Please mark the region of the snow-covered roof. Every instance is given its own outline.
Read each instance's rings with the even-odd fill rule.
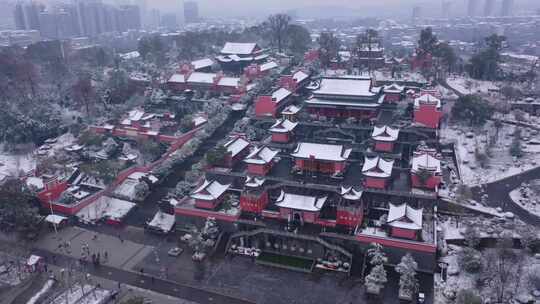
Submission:
[[[128,176],[128,179],[139,181],[141,178],[146,177],[148,178],[150,182],[155,183],[158,181],[158,178],[155,176],[154,175],[142,172],[134,172]]]
[[[440,174],[441,172],[441,161],[430,153],[426,152],[415,152],[411,161],[412,168],[411,171],[415,173],[421,170],[426,170]]]
[[[372,138],[377,141],[388,141],[392,142],[397,140],[399,135],[399,129],[390,127],[385,125],[386,126],[380,126],[382,127],[375,126],[372,133]]]
[[[387,224],[393,227],[415,230],[422,230],[422,221],[423,209],[415,209],[411,207],[406,204],[403,204],[398,206],[390,203],[390,206],[388,215]]]
[[[114,198],[107,196],[102,196],[93,203],[85,207],[75,215],[84,221],[88,221],[93,222],[105,218],[109,218],[115,220],[120,220],[126,216],[136,205],[136,204],[123,200]]]
[[[138,121],[142,119],[145,114],[146,113],[142,110],[138,109],[135,109],[128,112],[128,119],[132,121]]]
[[[208,58],[203,58],[205,59],[196,60],[191,62],[195,70],[202,69],[202,68],[211,67],[214,63],[212,59]]]
[[[43,258],[40,256],[36,255],[32,255],[28,258],[27,263],[27,265],[31,266],[36,264]]]
[[[430,94],[424,94],[414,100],[414,107],[419,107],[420,104],[436,104],[437,108],[440,108],[441,106],[441,100],[437,98]]]
[[[173,83],[185,83],[186,81],[186,79],[185,74],[174,74],[169,78],[168,82]]]
[[[260,65],[260,70],[263,71],[267,71],[274,68],[278,67],[278,64],[276,62],[272,61],[265,63]]]
[[[292,94],[292,92],[284,88],[281,88],[272,93],[272,101],[279,104],[282,101],[288,97]]]
[[[401,86],[395,83],[392,84],[388,85],[387,85],[383,87],[383,91],[386,93],[401,93],[404,91],[405,87],[403,86]]]
[[[231,54],[248,55],[252,54],[255,50],[258,44],[254,43],[240,43],[226,42],[226,43],[221,51],[222,54]]]
[[[394,162],[394,160],[386,160],[378,156],[372,157],[367,157],[366,155],[362,171],[365,176],[387,178],[391,176]]]
[[[322,144],[316,143],[308,143],[300,142],[291,156],[298,158],[306,158],[304,159],[314,158],[318,160],[333,161],[346,161],[348,158],[352,150],[351,148],[346,148],[341,145]]]
[[[245,186],[248,187],[253,188],[257,188],[263,185],[266,179],[258,177],[247,176],[245,182]]]
[[[42,178],[38,177],[28,177],[25,182],[27,186],[37,188],[35,189],[40,190],[44,188],[44,183]]]
[[[295,129],[298,124],[298,122],[291,122],[290,120],[286,119],[279,119],[271,126],[269,130],[270,132],[279,133],[286,133],[290,132]]]
[[[337,95],[353,97],[371,97],[377,95],[371,91],[371,79],[364,77],[345,77],[341,78],[324,78],[322,79],[318,89],[314,90],[313,93],[317,95]]]
[[[175,215],[168,214],[161,211],[158,211],[150,222],[147,223],[148,226],[162,231],[166,233],[170,232],[172,229],[175,223]]]
[[[314,212],[320,211],[324,205],[327,199],[327,196],[322,197],[312,196],[308,196],[286,193],[282,189],[281,193],[276,202],[277,207],[299,210]]]
[[[237,88],[239,85],[241,79],[240,78],[230,77],[223,77],[219,80],[218,85],[221,86],[232,87]]]
[[[301,109],[301,107],[294,105],[289,105],[280,113],[283,115],[294,115],[298,113]]]
[[[250,143],[250,142],[241,137],[238,136],[227,142],[224,146],[227,150],[229,152],[230,152],[232,157],[236,156],[237,154],[241,152],[248,147],[249,147]]]
[[[363,193],[364,192],[355,190],[353,187],[343,187],[342,185],[340,193],[344,199],[351,200],[360,200],[362,196]]]
[[[217,75],[214,73],[192,72],[187,81],[189,83],[196,83],[213,84],[214,80]]]
[[[63,222],[61,221],[67,220],[67,218],[63,216],[54,214],[49,214],[45,219],[46,222],[51,223],[57,225],[61,224]]]
[[[309,75],[301,70],[300,70],[296,72],[291,76],[293,76],[293,80],[294,80],[298,83],[300,83],[305,80],[309,77]]]
[[[374,108],[378,107],[383,103],[385,95],[383,94],[376,102],[356,101],[344,101],[338,100],[317,98],[311,97],[304,101],[306,104],[321,105],[343,106],[348,107],[353,107]]]
[[[231,184],[221,184],[216,181],[211,181],[205,180],[203,184],[193,191],[191,195],[191,198],[203,200],[213,200],[217,199],[226,192],[230,185]]]
[[[120,54],[119,55],[120,58],[125,60],[138,58],[140,57],[140,53],[137,51],[133,51],[131,52]]]
[[[275,156],[280,152],[276,150],[274,150],[265,146],[261,146],[253,150],[243,161],[249,164],[262,164],[260,165],[266,164],[272,161]]]

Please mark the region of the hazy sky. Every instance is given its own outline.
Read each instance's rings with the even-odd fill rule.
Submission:
[[[419,5],[425,8],[425,13],[440,14],[441,0],[197,0],[199,4],[201,17],[207,16],[211,17],[222,16],[264,16],[272,13],[294,9],[299,9],[307,7],[327,7],[327,6],[348,8],[361,11],[362,15],[372,16],[393,14],[400,13],[409,15],[413,6]],[[175,10],[181,6],[182,0],[146,0],[149,6],[157,7],[168,11]],[[540,0],[514,0],[516,11],[525,7],[532,9],[540,8]],[[450,0],[453,4],[455,10],[464,9],[467,0]],[[480,10],[485,0],[473,0],[478,2]],[[299,10],[300,15],[303,11]],[[497,0],[498,3],[503,0]]]

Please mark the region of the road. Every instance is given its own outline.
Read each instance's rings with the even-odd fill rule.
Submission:
[[[90,265],[86,267],[85,272],[95,276],[119,282],[163,294],[188,300],[201,304],[217,303],[240,304],[251,304],[256,303],[251,301],[237,298],[190,286],[156,278],[153,279],[149,276],[104,265],[97,267]],[[63,255],[54,254],[57,256],[55,266],[66,268],[76,262],[76,259]],[[34,249],[33,253],[46,258],[49,263],[53,263],[52,253],[41,249]]]
[[[509,192],[518,187],[521,183],[540,178],[540,167],[539,167],[523,173],[513,176],[494,182],[472,188],[473,195],[475,200],[480,201],[481,197],[484,193],[488,194],[487,204],[493,207],[500,207],[505,211],[509,211],[517,215],[520,219],[529,224],[540,228],[540,217],[539,217],[524,210],[509,198]]]

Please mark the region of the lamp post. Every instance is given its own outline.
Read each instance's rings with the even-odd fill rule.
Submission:
[[[51,215],[55,216],[54,215],[54,213],[52,204],[52,200],[51,198],[52,194],[51,192],[47,192],[46,195],[47,196],[50,209]],[[55,236],[59,235],[58,234],[56,222],[55,222],[53,218],[53,225],[55,232]]]

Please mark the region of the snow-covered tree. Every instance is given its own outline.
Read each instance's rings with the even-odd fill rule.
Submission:
[[[417,290],[418,286],[418,282],[416,277],[416,273],[418,266],[416,262],[410,253],[408,253],[402,257],[401,262],[395,267],[396,271],[400,274],[400,278],[399,283],[400,289],[399,293],[401,297],[411,298]]]
[[[367,290],[378,294],[380,291],[384,286],[384,285],[387,281],[387,275],[386,270],[385,270],[383,265],[375,265],[365,279],[365,285]]]
[[[149,185],[145,182],[140,182],[134,187],[135,193],[135,200],[143,200],[149,192]]]
[[[373,246],[369,249],[367,253],[370,258],[370,264],[374,266],[378,265],[382,265],[386,263],[387,263],[388,259],[385,253],[384,253],[382,245],[378,244],[379,243],[375,243],[370,246]]]

